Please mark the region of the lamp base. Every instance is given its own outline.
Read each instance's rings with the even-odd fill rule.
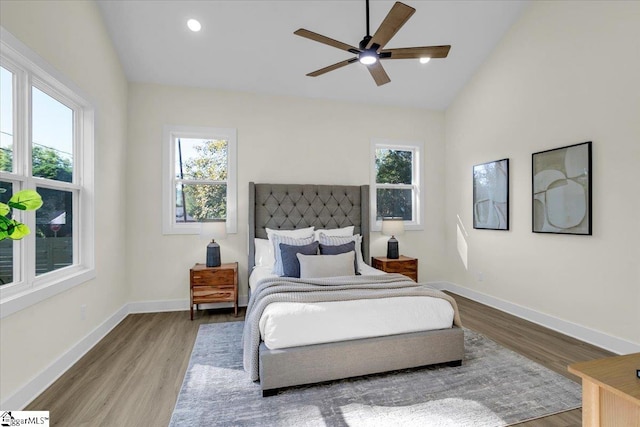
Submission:
[[[398,240],[393,236],[388,240],[387,251],[387,258],[390,259],[398,259],[399,257],[399,247]]]
[[[213,241],[207,245],[206,260],[206,267],[217,267],[221,265],[220,245]]]

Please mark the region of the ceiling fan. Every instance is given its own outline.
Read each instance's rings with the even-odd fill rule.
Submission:
[[[325,67],[307,74],[307,76],[315,77],[358,61],[366,65],[370,73],[378,86],[388,83],[390,79],[379,60],[394,59],[433,58],[446,58],[450,49],[451,45],[402,48],[390,49],[382,49],[415,12],[414,8],[400,2],[396,2],[373,36],[370,35],[369,24],[369,0],[366,0],[366,27],[367,33],[359,44],[358,48],[350,45],[305,29],[299,29],[293,34],[303,37],[356,54],[356,57]]]

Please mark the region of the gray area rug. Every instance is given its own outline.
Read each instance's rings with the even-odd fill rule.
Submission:
[[[581,407],[581,390],[580,385],[499,345],[478,333],[465,329],[465,359],[461,367],[442,366],[404,370],[308,386],[289,388],[272,397],[263,398],[258,383],[251,382],[242,367],[242,330],[244,322],[201,324],[182,387],[171,420],[170,426],[416,426],[443,427],[456,426],[491,427],[507,425]]]

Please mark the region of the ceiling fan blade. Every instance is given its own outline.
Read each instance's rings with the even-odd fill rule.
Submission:
[[[391,81],[389,77],[380,62],[376,61],[375,63],[367,66],[370,73],[378,86],[383,85]]]
[[[343,50],[355,53],[361,51],[355,47],[339,41],[330,38],[313,32],[302,28],[295,31],[294,34],[303,37]]]
[[[425,57],[436,58],[447,58],[451,45],[444,45],[441,46],[412,47],[408,48],[386,49],[381,52],[381,59],[408,59]]]
[[[323,68],[307,74],[307,76],[315,77],[342,67],[357,61],[359,59],[355,58],[353,58],[348,60],[342,61],[332,65]]]
[[[371,48],[375,43],[379,46],[378,51],[386,45],[389,41],[416,11],[414,8],[400,2],[396,2],[381,24],[376,32],[367,44],[367,49]]]

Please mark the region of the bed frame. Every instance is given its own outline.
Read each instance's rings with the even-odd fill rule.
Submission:
[[[271,350],[262,343],[259,350],[259,364],[260,384],[264,396],[274,395],[281,388],[435,364],[446,363],[452,366],[460,366],[464,355],[464,335],[461,328],[455,326],[450,329],[428,331]],[[266,228],[277,229],[293,229],[313,226],[328,229],[354,225],[354,234],[362,234],[362,252],[365,262],[369,262],[369,186],[278,184],[258,184],[249,182],[249,249],[248,262],[250,275],[255,263],[255,251],[254,238],[267,238]]]

